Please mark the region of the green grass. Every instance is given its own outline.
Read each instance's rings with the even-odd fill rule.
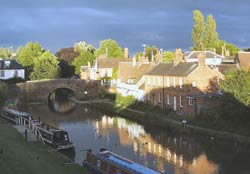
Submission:
[[[8,123],[0,118],[0,169],[0,173],[7,174],[45,174],[43,173],[50,174],[80,174],[87,173],[85,169],[75,164],[64,164],[68,161],[58,154],[54,152],[49,152],[49,147],[40,143],[31,143],[25,144],[24,138]]]

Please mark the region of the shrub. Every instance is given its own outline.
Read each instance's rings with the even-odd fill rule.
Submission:
[[[117,93],[115,102],[117,106],[125,107],[126,108],[130,106],[136,102],[136,100],[134,96],[130,95],[124,97],[120,94],[118,94]]]

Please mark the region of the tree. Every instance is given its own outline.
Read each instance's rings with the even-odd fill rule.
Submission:
[[[170,51],[166,51],[164,52],[163,53],[163,59],[162,57],[163,61],[163,62],[170,63],[172,63],[174,60],[174,53]]]
[[[46,51],[34,60],[34,67],[33,71],[30,76],[30,79],[34,80],[47,79],[53,79],[58,77],[59,75],[60,70],[59,67],[59,62],[55,56],[49,51]]]
[[[34,60],[38,57],[44,52],[39,42],[28,42],[24,47],[20,47],[20,48],[17,54],[18,55],[18,59],[22,66],[26,67],[33,66],[34,64]]]
[[[70,65],[76,57],[80,55],[78,52],[74,51],[74,48],[72,47],[68,48],[63,48],[61,49],[55,54],[57,58],[58,57],[60,60],[64,60],[65,61]]]
[[[155,57],[156,53],[157,55],[158,49],[158,48],[154,46],[147,46],[145,52],[145,56],[150,60],[148,61],[152,61],[152,56]]]
[[[204,27],[204,17],[200,10],[194,10],[193,13],[194,27],[193,25],[192,35],[193,45],[195,50],[199,50],[203,49],[201,47],[201,43],[203,43]]]
[[[216,30],[216,22],[212,15],[209,15],[208,14],[206,23],[205,28],[204,39],[204,43],[206,47],[210,47],[214,48],[214,47],[218,41],[219,40],[218,38],[218,34]]]
[[[10,48],[0,48],[0,58],[6,59],[11,58],[12,54],[13,54],[13,50]]]
[[[137,52],[135,55],[136,61],[140,61],[139,60],[140,57],[144,57],[144,53],[142,52]]]
[[[75,43],[74,46],[74,51],[78,52],[79,53],[87,51],[92,53],[93,55],[95,51],[95,47],[90,44],[88,44],[84,41],[80,41],[82,42]]]
[[[226,74],[226,77],[224,81],[220,84],[220,88],[222,89],[224,93],[233,97],[239,102],[243,104],[248,107],[250,107],[250,70],[247,71],[243,70],[237,70],[235,71],[231,71]]]
[[[224,45],[229,52],[229,55],[234,56],[237,54],[240,49],[235,45],[222,40],[218,40],[214,47],[215,49],[216,47],[216,51],[218,54],[222,54],[222,48]]]
[[[75,58],[73,62],[72,63],[73,66],[75,66],[75,74],[78,75],[80,74],[80,70],[81,66],[85,65],[89,65],[88,64],[89,61],[91,65],[92,64],[94,60],[94,55],[91,53],[87,51],[83,52],[81,52],[79,56]]]
[[[4,82],[0,81],[0,102],[3,102],[6,96],[7,88],[6,84]]]
[[[99,47],[96,51],[95,53],[96,57],[100,57],[101,56],[106,57],[106,54],[108,58],[122,58],[124,57],[124,53],[122,48],[121,48],[117,42],[111,39],[105,39],[107,40],[102,40],[99,45]]]

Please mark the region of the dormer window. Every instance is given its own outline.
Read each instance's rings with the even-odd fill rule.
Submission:
[[[5,61],[4,64],[5,68],[9,68],[10,66],[10,61]]]
[[[192,83],[192,87],[196,87],[196,81],[193,81]]]

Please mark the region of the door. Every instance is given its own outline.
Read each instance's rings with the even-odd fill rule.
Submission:
[[[174,111],[176,111],[176,96],[174,96]]]

